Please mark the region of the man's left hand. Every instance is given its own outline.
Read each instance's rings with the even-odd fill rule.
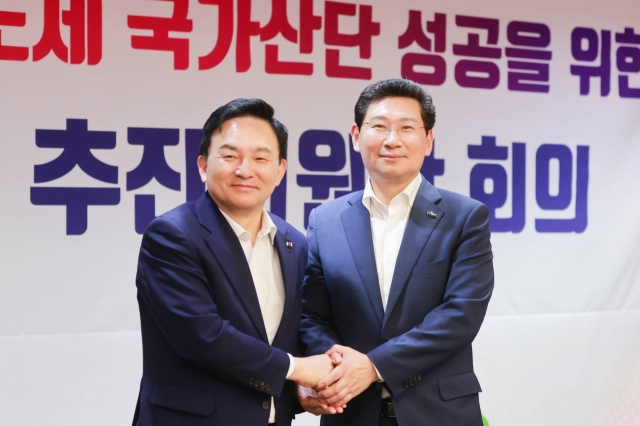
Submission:
[[[369,387],[370,384],[378,380],[378,376],[372,362],[366,355],[351,348],[339,345],[335,345],[325,353],[333,358],[333,354],[340,354],[342,358],[341,363],[337,366],[324,378],[317,384],[318,397],[328,406],[342,406]]]
[[[322,401],[318,399],[316,392],[311,388],[302,386],[296,384],[296,397],[304,410],[315,415],[326,415],[342,413],[346,405],[336,407],[326,406]]]

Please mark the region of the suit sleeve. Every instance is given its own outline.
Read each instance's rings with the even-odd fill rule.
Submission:
[[[489,211],[485,205],[477,205],[468,216],[451,257],[451,268],[442,304],[427,314],[419,325],[379,346],[367,354],[381,374],[394,396],[398,396],[406,391],[405,382],[434,368],[470,344],[477,334],[483,321],[492,292],[494,279],[489,224]]]
[[[340,343],[332,324],[332,310],[329,296],[326,286],[322,265],[318,251],[317,234],[315,219],[315,210],[311,211],[307,233],[307,238],[309,253],[303,285],[303,312],[300,330],[299,339],[302,346],[302,352],[306,355],[322,354],[334,345]]]
[[[146,305],[159,328],[178,354],[217,375],[249,385],[250,378],[268,384],[268,389],[255,388],[273,396],[279,396],[284,385],[289,362],[288,354],[238,330],[220,316],[207,286],[207,281],[194,246],[181,229],[169,220],[156,219],[150,225],[143,237],[139,258],[137,282],[139,297]]]

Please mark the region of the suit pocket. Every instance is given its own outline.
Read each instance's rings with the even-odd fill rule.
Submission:
[[[414,267],[412,273],[412,277],[423,276],[430,276],[442,274],[447,272],[449,267],[449,263],[450,257],[442,260],[434,262],[427,263],[418,261]]]
[[[167,384],[158,384],[154,389],[151,398],[151,402],[155,405],[176,410],[182,411],[201,416],[209,416],[213,413],[215,402],[215,396],[210,393]]]
[[[482,391],[478,380],[473,370],[465,373],[445,377],[438,379],[438,383],[441,397],[445,401],[464,396],[478,393]]]

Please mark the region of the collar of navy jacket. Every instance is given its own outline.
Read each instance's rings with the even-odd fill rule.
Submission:
[[[201,225],[211,233],[205,240],[214,257],[223,268],[229,283],[233,286],[247,313],[263,341],[269,343],[255,288],[250,269],[240,243],[235,233],[207,192],[196,201],[196,214]],[[290,312],[294,298],[296,287],[297,266],[294,251],[287,244],[288,225],[281,219],[271,214],[270,215],[278,230],[275,237],[274,245],[279,258],[285,292],[285,302],[283,313]],[[273,342],[276,347],[283,327],[281,323]]]
[[[440,221],[445,212],[438,204],[441,200],[441,196],[437,189],[422,176],[422,181],[411,210],[398,255],[388,298],[386,312],[383,308],[376,266],[370,222],[370,213],[362,203],[363,191],[355,192],[348,201],[351,207],[342,212],[341,217],[349,246],[360,276],[378,320],[383,329],[402,291],[408,280],[413,267],[424,249],[433,231]],[[435,218],[428,216],[426,212],[432,212],[436,214]]]

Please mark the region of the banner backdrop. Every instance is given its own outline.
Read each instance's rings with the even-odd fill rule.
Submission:
[[[213,109],[237,97],[259,97],[271,103],[290,132],[287,178],[270,200],[270,209],[303,231],[311,208],[364,186],[365,171],[348,138],[356,99],[365,86],[383,78],[406,77],[423,84],[432,94],[437,111],[435,152],[425,160],[423,175],[437,186],[475,197],[491,208],[496,280],[488,315],[474,345],[483,414],[490,426],[640,425],[640,63],[640,6],[629,0],[579,2],[488,0],[481,2],[446,1],[202,0],[0,0],[1,209],[0,224],[0,425],[123,425],[131,422],[141,375],[141,345],[134,279],[141,233],[153,217],[203,192],[195,164],[200,129]],[[295,426],[319,424],[315,417],[306,414],[295,420]]]

